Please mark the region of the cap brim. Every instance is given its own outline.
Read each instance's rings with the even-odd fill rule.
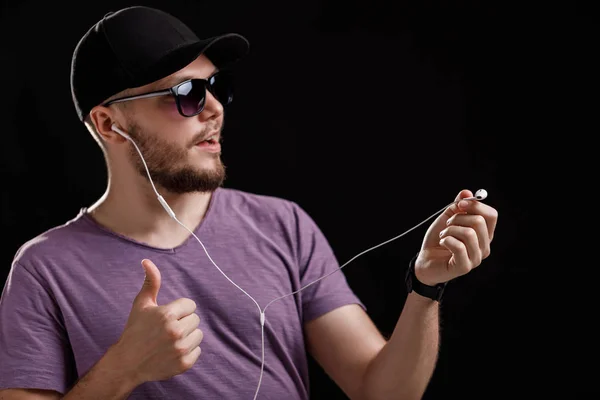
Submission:
[[[226,68],[234,64],[248,54],[249,50],[249,44],[248,40],[239,34],[231,33],[206,39],[181,47],[165,56],[157,63],[151,67],[136,80],[136,86],[142,86],[164,78],[182,69],[188,65],[201,55],[205,54],[217,68],[221,69]]]

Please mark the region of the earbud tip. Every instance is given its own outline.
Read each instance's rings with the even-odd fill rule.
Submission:
[[[480,189],[476,191],[475,196],[477,199],[482,200],[486,198],[487,198],[488,193],[487,192],[485,189]]]

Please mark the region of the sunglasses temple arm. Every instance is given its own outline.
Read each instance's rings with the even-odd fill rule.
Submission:
[[[136,99],[140,99],[154,97],[172,94],[172,91],[169,89],[165,90],[163,90],[144,94],[140,95],[130,96],[118,99],[113,100],[107,103],[107,105],[109,104],[127,101]]]

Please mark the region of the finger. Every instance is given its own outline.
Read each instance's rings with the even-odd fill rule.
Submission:
[[[488,205],[478,201],[474,200],[468,201],[462,201],[458,203],[459,209],[467,214],[480,215],[484,218],[486,222],[486,226],[488,233],[488,239],[493,240],[495,230],[497,222],[498,214],[496,209]]]
[[[198,328],[200,320],[199,316],[195,313],[192,313],[182,318],[177,321],[182,330],[182,337],[186,337],[197,328]]]
[[[484,259],[490,255],[490,240],[488,236],[488,231],[486,221],[484,217],[480,215],[460,214],[456,214],[447,221],[448,226],[455,226],[468,227],[474,229],[477,235],[480,250]]]
[[[143,307],[149,305],[157,306],[157,298],[161,283],[161,276],[160,271],[153,262],[145,258],[142,262],[142,266],[145,272],[143,284],[134,301],[134,306]]]
[[[195,348],[199,346],[203,339],[203,332],[199,329],[194,329],[190,334],[185,337],[181,339],[176,343],[176,347],[187,354]]]
[[[462,275],[463,275],[471,270],[471,264],[466,247],[462,242],[455,238],[451,236],[447,236],[440,240],[440,245],[444,247],[450,251],[453,254],[448,263],[448,270],[453,272],[457,272]]]
[[[444,229],[440,234],[440,239],[449,236],[457,239],[465,245],[468,257],[472,265],[479,265],[482,260],[482,255],[481,250],[479,247],[479,240],[476,231],[469,227],[465,227],[452,225]]]
[[[446,209],[443,214],[445,214],[446,218],[449,218],[457,213],[465,213],[458,206],[457,204],[461,199],[471,197],[473,196],[473,193],[469,190],[464,189],[466,190],[461,190],[455,198],[453,203],[448,207]]]
[[[194,347],[196,348],[192,349],[189,353],[184,356],[183,356],[181,361],[184,368],[184,369],[188,369],[192,367],[195,364],[199,357],[201,353],[201,348],[199,347]]]
[[[162,311],[172,319],[178,320],[192,313],[196,310],[196,303],[192,300],[188,298],[179,298],[161,307],[163,309]]]

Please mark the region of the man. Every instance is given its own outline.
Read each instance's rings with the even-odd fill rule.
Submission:
[[[146,7],[131,7],[106,15],[83,36],[73,54],[71,84],[76,111],[104,152],[110,179],[104,196],[71,220],[25,243],[16,253],[0,304],[0,399],[120,399],[124,398],[211,399],[308,399],[309,389],[306,352],[310,353],[351,399],[416,399],[421,397],[434,370],[438,343],[438,303],[445,283],[477,267],[489,254],[498,214],[494,209],[479,201],[458,201],[473,194],[467,190],[460,191],[453,204],[432,223],[411,266],[410,292],[391,339],[382,337],[340,271],[331,248],[315,223],[295,202],[222,187],[226,170],[219,157],[225,105],[231,101],[231,69],[249,50],[247,39],[234,33],[201,40],[179,20],[159,10]]]

